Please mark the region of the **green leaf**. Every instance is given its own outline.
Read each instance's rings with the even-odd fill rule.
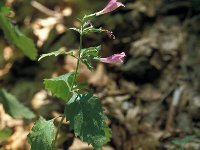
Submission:
[[[74,73],[75,72],[70,72],[70,73],[63,75],[53,78],[49,79],[44,79],[45,88],[50,91],[52,92],[52,94],[59,98],[63,99],[65,101],[69,100],[69,99],[71,96],[71,86],[73,81]]]
[[[5,90],[3,89],[1,89],[0,92],[0,101],[3,105],[4,108],[6,112],[7,113],[11,116],[18,119],[20,118],[31,119],[35,117],[35,115],[31,110],[20,103],[15,96],[12,95]]]
[[[89,27],[84,29],[83,31],[83,35],[93,33],[98,33],[102,32],[102,29],[101,28],[97,29],[92,26]]]
[[[44,58],[47,57],[51,56],[55,56],[55,57],[59,55],[69,55],[75,57],[73,54],[73,51],[72,50],[67,52],[58,50],[58,51],[51,52],[46,54],[42,54],[39,58],[38,61],[39,61]]]
[[[94,92],[90,89],[89,88],[89,84],[85,82],[80,82],[82,83],[78,83],[76,84],[78,85],[74,86],[73,91],[76,91],[74,92],[82,94],[85,93],[90,93]]]
[[[3,140],[7,140],[12,134],[12,130],[9,128],[5,128],[1,130],[0,131],[0,140],[2,141]]]
[[[81,53],[80,58],[83,63],[89,68],[87,69],[91,69],[89,70],[93,69],[93,64],[92,66],[93,61],[99,59],[100,55],[99,52],[101,48],[101,46],[96,46],[98,47],[92,47],[86,48],[81,50]]]
[[[8,10],[4,9],[3,8],[5,7],[1,7],[0,12],[0,28],[2,29],[7,40],[13,44],[22,51],[25,55],[29,57],[30,59],[35,60],[37,56],[37,51],[34,44],[32,40],[27,37],[18,30],[18,28],[12,25],[7,17],[8,13]]]
[[[5,6],[0,2],[0,12],[7,16],[10,15],[11,11],[12,12],[10,8]]]
[[[88,143],[88,144],[92,144],[95,149],[99,149],[100,148],[110,140],[111,135],[111,131],[106,124],[106,119],[107,119],[104,113],[101,105],[97,97],[96,97],[91,94],[74,94],[68,103],[67,103],[65,115],[70,121],[70,129],[74,130],[75,136],[79,137],[82,140]]]
[[[194,135],[189,135],[187,136],[183,137],[185,138],[178,138],[172,141],[172,143],[178,146],[182,146],[181,147],[193,140],[195,137]]]
[[[44,118],[40,117],[34,124],[34,125],[31,131],[28,136],[28,141],[31,146],[31,150],[53,150],[52,145],[53,140],[54,136],[54,127],[53,120],[47,121]]]

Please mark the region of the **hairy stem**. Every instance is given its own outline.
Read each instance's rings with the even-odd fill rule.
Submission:
[[[70,88],[73,88],[74,84],[78,74],[78,69],[80,61],[80,56],[82,48],[82,44],[83,38],[82,34],[83,30],[83,26],[81,23],[81,29],[80,38],[80,42],[79,46],[78,55],[77,63],[75,73],[73,78],[72,87]]]
[[[80,39],[80,43],[78,53],[78,57],[76,67],[75,73],[73,79],[73,81],[71,85],[71,90],[72,90],[75,83],[75,81],[78,75],[78,70],[80,62],[80,56],[82,48],[82,44],[83,38],[82,34],[83,30],[83,25],[81,22],[81,28]],[[60,130],[62,124],[65,118],[65,115],[63,115],[60,122],[59,122],[55,137],[55,138],[52,145],[53,145],[53,149],[57,150],[56,149],[56,143],[58,136],[58,134]],[[65,104],[65,110],[63,111],[66,111],[66,105],[68,104]]]

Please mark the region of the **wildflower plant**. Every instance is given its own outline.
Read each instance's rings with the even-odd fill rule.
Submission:
[[[100,11],[90,15],[86,15],[81,19],[79,19],[80,23],[80,28],[70,28],[70,30],[73,30],[79,33],[80,39],[80,43],[78,51],[78,55],[75,55],[74,51],[72,50],[66,52],[64,51],[55,51],[47,54],[43,54],[39,59],[40,60],[48,56],[69,55],[76,58],[77,62],[75,71],[53,78],[44,80],[44,84],[46,89],[50,91],[55,96],[65,101],[64,115],[61,116],[61,119],[58,125],[56,133],[54,133],[54,125],[53,123],[54,119],[47,121],[41,117],[36,121],[31,131],[28,136],[28,139],[31,146],[31,150],[50,150],[57,149],[56,143],[60,129],[62,124],[65,119],[70,122],[70,129],[74,131],[75,136],[86,142],[94,147],[94,149],[101,149],[103,145],[110,141],[111,135],[111,131],[106,122],[107,118],[103,111],[103,109],[98,98],[91,93],[83,83],[78,83],[78,72],[79,64],[82,63],[86,65],[88,69],[93,70],[93,61],[98,61],[108,63],[122,63],[126,53],[115,54],[109,57],[105,58],[101,58],[99,51],[101,50],[101,46],[97,46],[86,48],[83,47],[83,36],[93,33],[99,33],[104,32],[108,33],[108,37],[114,37],[111,31],[106,30],[101,28],[96,28],[89,22],[93,19],[107,13],[113,11],[119,7],[124,5],[116,0],[111,0],[104,9]]]

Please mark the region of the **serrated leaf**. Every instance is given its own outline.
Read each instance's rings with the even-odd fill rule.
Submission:
[[[195,137],[194,135],[187,135],[189,136],[185,136],[184,138],[179,138],[172,141],[172,143],[178,146],[183,146],[193,140]]]
[[[99,149],[110,140],[111,135],[111,131],[108,127],[105,122],[106,121],[106,117],[104,113],[101,105],[97,97],[96,97],[91,94],[74,94],[68,103],[67,103],[65,115],[70,121],[70,129],[74,130],[75,136],[79,137],[82,140],[92,145],[95,149]]]
[[[102,32],[102,29],[100,27],[99,29],[95,28],[92,26],[89,27],[84,29],[83,31],[83,35],[93,33],[98,33]]]
[[[7,92],[6,90],[2,89],[0,91],[0,101],[3,105],[4,108],[6,112],[7,113],[11,116],[18,119],[23,118],[27,119],[31,119],[35,117],[35,115],[29,108],[24,106],[24,105],[19,102],[15,96]]]
[[[39,58],[38,61],[39,61],[44,58],[46,57],[55,56],[55,57],[59,55],[69,55],[74,57],[73,52],[74,51],[69,51],[67,52],[58,50],[58,51],[51,52],[46,54],[42,54]]]
[[[31,131],[28,136],[28,141],[31,146],[31,150],[53,150],[52,145],[53,140],[54,136],[54,127],[53,120],[47,121],[44,118],[40,117],[34,124],[34,125]]]
[[[2,29],[7,40],[13,44],[22,51],[25,55],[29,57],[30,59],[35,60],[37,56],[37,51],[33,42],[30,38],[26,37],[25,35],[20,32],[18,28],[12,25],[7,17],[8,10],[2,9],[4,10],[0,11],[0,28]]]
[[[70,72],[70,73],[63,75],[53,78],[49,79],[44,79],[45,88],[50,91],[52,92],[52,94],[59,98],[64,99],[62,100],[67,101],[71,96],[71,85],[73,81],[74,76],[74,72]]]
[[[81,53],[80,58],[83,63],[89,68],[87,69],[91,69],[89,70],[93,69],[93,64],[92,66],[93,61],[99,58],[100,56],[99,52],[101,48],[101,46],[96,46],[98,47],[92,47],[86,48],[81,50]]]

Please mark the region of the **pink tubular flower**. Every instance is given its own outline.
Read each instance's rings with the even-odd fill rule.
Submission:
[[[106,13],[108,13],[115,10],[116,9],[121,6],[125,7],[121,2],[117,2],[117,0],[110,0],[110,1],[104,9],[96,13],[97,16],[102,15]]]
[[[123,63],[123,60],[122,59],[126,56],[124,52],[117,54],[113,54],[112,56],[105,58],[101,58],[99,59],[100,61],[101,62],[115,64],[119,64]]]

